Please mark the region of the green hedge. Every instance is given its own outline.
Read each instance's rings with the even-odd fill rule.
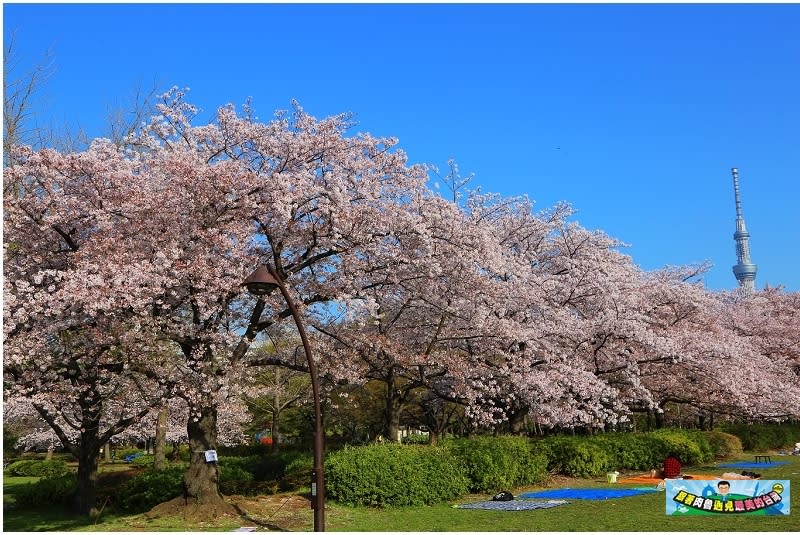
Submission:
[[[77,479],[75,474],[64,474],[62,475],[45,477],[36,482],[26,484],[18,487],[15,492],[16,505],[23,509],[31,508],[38,509],[44,504],[51,506],[58,506],[67,505],[72,500],[75,495],[77,484]]]
[[[712,449],[706,438],[701,432],[688,430],[674,429],[664,429],[646,433],[657,439],[658,450],[657,451],[659,458],[663,460],[666,456],[671,455],[676,457],[685,465],[697,465],[705,463],[712,460],[714,456]]]
[[[615,460],[612,445],[604,443],[593,437],[579,437],[557,436],[543,440],[539,444],[539,448],[547,452],[548,470],[568,476],[587,478],[600,475],[615,467]]]
[[[183,477],[186,471],[186,466],[174,465],[163,471],[146,470],[130,479],[124,487],[116,503],[121,509],[130,512],[141,512],[146,511],[158,504],[179,496],[183,495]]]
[[[326,462],[326,492],[330,498],[351,505],[394,505],[398,506],[431,504],[460,496],[468,491],[469,481],[454,456],[444,448],[431,446],[404,445],[387,443],[345,448],[330,454]]]
[[[733,458],[743,453],[743,445],[738,436],[718,431],[707,431],[702,433],[706,438],[712,449],[714,457],[720,459],[726,459]]]
[[[667,429],[644,433],[609,433],[589,437],[557,436],[548,437],[537,442],[537,447],[547,454],[549,471],[575,477],[596,477],[610,470],[647,470],[661,467],[665,458],[669,455],[674,455],[685,465],[698,465],[711,461],[715,456],[734,455],[736,444],[731,438],[692,430]]]
[[[46,477],[55,477],[63,475],[70,471],[65,461],[58,459],[52,460],[23,460],[17,461],[8,466],[5,471],[9,476]]]
[[[795,443],[800,442],[800,424],[796,423],[769,424],[764,423],[732,423],[721,426],[720,430],[738,437],[744,449],[748,451],[764,452],[773,449],[791,449]]]
[[[603,435],[599,435],[593,438],[596,444],[600,445],[612,458],[610,469],[650,470],[661,465],[665,456],[661,451],[661,441],[655,436],[644,433],[611,433]]]
[[[449,439],[443,442],[443,446],[450,451],[459,461],[469,479],[471,491],[494,493],[515,487],[540,483],[547,477],[547,459],[544,453],[534,448],[531,439],[515,436],[499,436],[497,437],[479,437],[467,439]]]
[[[220,456],[218,463],[221,468],[232,467],[237,467],[251,474],[252,480],[263,481],[270,481],[293,477],[300,474],[307,476],[305,480],[310,481],[310,474],[313,464],[313,457],[309,454],[302,452],[288,451],[272,454],[250,455],[242,457],[230,456]]]

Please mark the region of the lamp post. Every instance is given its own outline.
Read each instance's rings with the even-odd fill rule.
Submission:
[[[295,321],[305,352],[311,380],[315,418],[314,443],[314,460],[311,504],[314,511],[314,531],[325,531],[324,524],[325,493],[324,480],[323,449],[323,432],[319,384],[318,375],[304,327],[294,302],[283,282],[277,274],[273,267],[268,264],[266,268],[260,266],[244,280],[243,284],[249,292],[260,299],[277,287],[281,293]]]

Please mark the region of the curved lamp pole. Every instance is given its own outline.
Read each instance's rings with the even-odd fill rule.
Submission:
[[[243,284],[251,294],[259,298],[271,292],[274,288],[278,288],[287,304],[295,322],[305,351],[312,387],[315,418],[314,445],[314,461],[311,504],[314,511],[314,531],[325,531],[324,524],[325,495],[323,453],[323,432],[319,384],[318,375],[304,327],[294,302],[274,268],[268,264],[266,268],[260,266],[244,280]]]

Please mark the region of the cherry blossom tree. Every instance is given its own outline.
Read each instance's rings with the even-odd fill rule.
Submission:
[[[755,369],[771,379],[789,375],[782,384],[795,400],[797,369],[797,298],[775,292],[754,298],[722,299],[692,281],[693,266],[646,273],[621,251],[623,244],[604,233],[580,227],[566,203],[537,212],[530,200],[469,192],[451,163],[451,200],[427,190],[427,168],[408,165],[395,139],[346,134],[354,127],[348,114],[317,120],[295,103],[266,123],[257,120],[248,102],[240,113],[231,105],[220,108],[211,124],[196,125],[198,110],[186,101],[184,91],[173,89],[162,96],[152,120],[119,143],[96,139],[81,153],[17,147],[5,178],[16,195],[4,197],[4,322],[7,399],[27,399],[65,443],[74,443],[65,429],[78,430],[85,446],[124,432],[150,432],[156,428],[156,412],[143,419],[149,410],[174,397],[182,409],[170,411],[169,419],[184,419],[192,457],[184,480],[187,497],[215,512],[223,506],[216,464],[206,462],[204,453],[224,442],[226,425],[244,420],[243,397],[253,397],[258,366],[274,364],[298,371],[306,370],[304,355],[290,346],[267,355],[250,349],[282,328],[291,314],[278,291],[256,299],[241,288],[243,279],[260,264],[269,264],[288,287],[308,324],[314,326],[315,355],[326,377],[359,385],[378,380],[385,384],[386,436],[395,437],[401,412],[412,402],[458,404],[474,425],[491,426],[528,416],[543,425],[596,427],[625,421],[630,410],[655,409],[696,381],[691,403],[702,408],[701,392],[731,390],[732,377],[751,414],[781,416],[763,381],[755,381]]]
[[[240,118],[230,106],[219,109],[215,123],[192,127],[195,111],[177,90],[165,95],[152,122],[128,139],[128,149],[97,139],[86,152],[63,154],[50,150],[21,152],[22,164],[14,169],[12,179],[32,189],[8,206],[6,249],[20,260],[37,262],[36,270],[24,265],[7,275],[7,305],[6,344],[19,344],[18,356],[27,353],[22,328],[36,314],[62,327],[74,310],[70,302],[80,298],[82,324],[99,338],[83,347],[108,358],[124,355],[119,342],[100,339],[109,332],[135,340],[140,354],[128,365],[176,385],[175,394],[187,402],[189,409],[187,432],[193,458],[185,479],[187,495],[201,503],[220,503],[215,464],[205,462],[203,452],[217,446],[218,403],[235,395],[239,384],[228,380],[233,370],[241,370],[250,343],[261,332],[290,315],[277,294],[256,302],[240,288],[242,280],[259,263],[270,262],[306,309],[315,303],[329,302],[354,290],[352,282],[365,267],[361,259],[388,234],[394,222],[425,186],[424,168],[406,166],[403,152],[392,149],[397,141],[364,135],[343,136],[351,125],[347,114],[319,121],[295,106],[292,113],[280,112],[271,123],[258,123],[248,111]],[[172,343],[180,352],[166,351],[170,365],[146,360],[164,343]],[[119,322],[118,328],[107,330],[105,320]],[[54,250],[62,264],[50,266]],[[70,289],[78,297],[67,300]],[[43,334],[41,344],[52,341]]]
[[[94,484],[99,447],[148,412],[153,402],[169,388],[167,380],[159,383],[148,378],[164,364],[159,358],[161,344],[140,329],[124,293],[114,295],[108,288],[122,283],[121,272],[102,282],[96,267],[97,246],[109,238],[108,226],[119,204],[124,202],[114,182],[127,173],[127,167],[116,158],[117,150],[99,141],[90,153],[63,155],[47,149],[34,153],[24,148],[15,151],[14,159],[19,164],[5,170],[5,179],[16,194],[4,196],[4,276],[4,399],[7,404],[29,403],[79,461],[76,509],[87,514],[94,506]]]

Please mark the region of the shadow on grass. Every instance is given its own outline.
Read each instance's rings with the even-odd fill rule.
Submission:
[[[71,531],[95,525],[95,521],[84,516],[75,514],[63,507],[50,507],[46,509],[19,509],[13,506],[4,506],[3,521],[3,532],[60,531]],[[103,515],[103,520],[108,520],[109,515]]]

